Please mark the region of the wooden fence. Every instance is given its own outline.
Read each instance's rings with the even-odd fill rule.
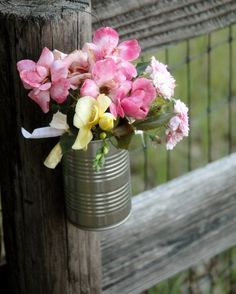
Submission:
[[[88,1],[56,1],[10,0],[0,2],[0,70],[1,80],[0,108],[4,124],[0,125],[1,144],[0,151],[2,199],[8,272],[12,293],[29,294],[47,294],[112,293],[137,294],[146,289],[203,259],[208,258],[236,244],[234,230],[236,223],[236,190],[235,186],[236,170],[236,155],[234,154],[154,189],[138,195],[133,201],[133,214],[129,221],[121,227],[103,234],[80,231],[65,221],[60,168],[54,172],[48,171],[42,166],[43,159],[56,141],[27,142],[20,136],[20,127],[23,123],[28,130],[38,127],[38,123],[47,124],[49,117],[44,118],[34,105],[25,98],[26,95],[19,83],[15,67],[16,61],[22,58],[36,58],[42,47],[46,46],[68,52],[90,38],[90,20]],[[234,0],[211,0],[147,1],[135,0],[105,1],[93,0],[92,11],[95,16],[93,26],[110,25],[117,29],[123,38],[135,37],[140,40],[143,48],[147,50],[213,31],[236,22],[236,4]]]

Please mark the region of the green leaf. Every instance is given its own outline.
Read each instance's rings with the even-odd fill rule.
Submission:
[[[112,130],[112,133],[115,137],[120,138],[121,138],[132,135],[134,133],[134,129],[128,122],[126,123],[125,123],[116,127]]]
[[[141,62],[136,65],[136,68],[138,75],[144,74],[143,73],[147,67],[150,63],[151,62]]]
[[[133,126],[129,123],[127,119],[121,119],[120,122],[119,126],[117,126],[112,130],[112,134],[115,138],[115,140],[111,139],[112,144],[118,148],[124,149],[128,149],[133,135],[135,134]]]
[[[112,143],[112,145],[119,149],[124,149],[129,150],[130,146],[130,144],[132,140],[134,133],[131,135],[129,135],[121,137],[111,137],[109,138],[111,143]]]
[[[62,150],[62,154],[64,154],[70,150],[71,150],[71,148],[75,141],[76,137],[76,136],[73,135],[68,133],[66,133],[62,135],[60,139],[60,143]]]
[[[136,121],[133,124],[134,128],[135,126],[137,130],[142,130],[144,131],[159,128],[167,124],[168,124],[169,120],[176,114],[173,113],[158,113],[157,115],[148,117],[142,120]]]

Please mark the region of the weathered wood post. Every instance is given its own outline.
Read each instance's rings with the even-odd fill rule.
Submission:
[[[21,125],[30,130],[36,127],[45,126],[49,123],[50,117],[42,113],[38,106],[29,99],[19,80],[16,68],[16,62],[21,59],[37,59],[44,45],[51,49],[56,48],[68,53],[81,45],[91,37],[91,19],[89,14],[91,3],[87,1],[25,0],[10,0],[8,1],[0,1],[0,110],[1,114],[0,133],[0,175],[2,195],[6,250],[11,290],[14,294],[61,294],[100,293],[100,244],[96,234],[81,231],[66,222],[64,212],[63,195],[60,166],[54,172],[44,167],[43,160],[57,140],[51,139],[33,140],[25,140],[22,136],[20,131]]]

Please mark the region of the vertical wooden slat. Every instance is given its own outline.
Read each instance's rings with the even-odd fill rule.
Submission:
[[[49,294],[100,293],[100,244],[98,236],[93,233],[83,232],[66,222],[64,210],[64,199],[60,166],[54,170],[49,170],[43,166],[43,161],[52,147],[56,144],[57,139],[25,140],[21,135],[19,127],[23,126],[29,130],[42,126],[47,126],[52,114],[44,115],[36,104],[27,97],[27,91],[23,89],[16,70],[16,62],[21,59],[30,59],[37,60],[44,45],[51,49],[56,48],[68,53],[76,48],[91,37],[91,21],[90,14],[78,10],[81,4],[69,1],[58,1],[51,5],[45,1],[38,2],[34,1],[10,1],[6,2],[0,1],[0,83],[1,87],[0,100],[1,121],[0,130],[1,139],[0,154],[1,171],[0,173],[2,193],[3,211],[7,260],[9,267],[9,278],[12,292],[19,294],[39,293]],[[86,8],[88,13],[90,8]]]

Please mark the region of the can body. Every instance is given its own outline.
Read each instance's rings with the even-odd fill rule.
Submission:
[[[95,171],[92,166],[98,149],[103,145],[101,140],[90,142],[86,151],[80,150],[72,150],[63,156],[63,174],[66,210],[67,216],[70,222],[83,229],[90,230],[103,230],[115,227],[124,222],[129,216],[131,209],[131,194],[130,171],[129,156],[128,151],[115,148],[111,143],[109,152],[106,156],[105,165],[99,172]]]

